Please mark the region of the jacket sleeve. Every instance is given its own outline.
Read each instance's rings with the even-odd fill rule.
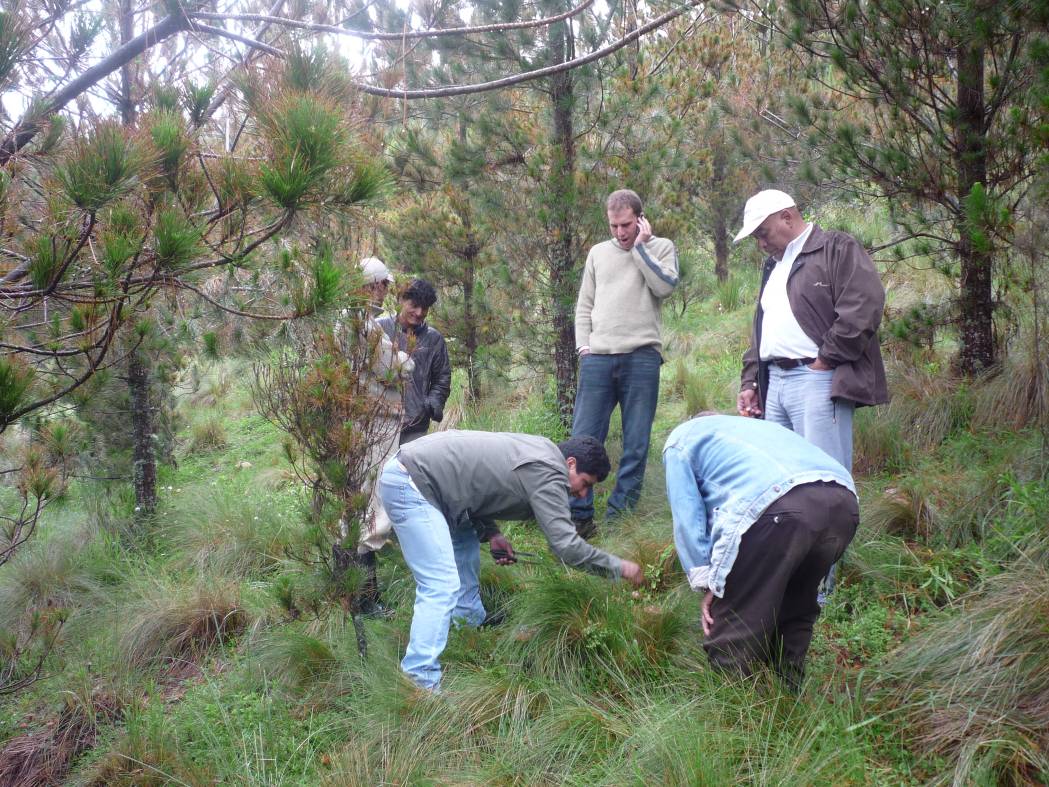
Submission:
[[[834,255],[834,298],[835,320],[824,335],[818,356],[832,367],[853,362],[859,358],[876,335],[884,309],[885,293],[883,285],[870,257],[860,244],[853,237],[842,234],[838,237]]]
[[[710,561],[712,546],[711,536],[706,514],[706,507],[700,493],[699,486],[687,454],[674,445],[667,445],[663,454],[667,492],[672,514],[675,545],[680,561],[690,585],[695,590],[709,588]]]
[[[576,349],[589,345],[592,326],[591,318],[596,289],[596,282],[592,251],[586,261],[575,310],[575,341]]]
[[[443,418],[444,406],[450,394],[451,386],[451,368],[447,345],[443,337],[439,336],[435,348],[428,390],[425,398],[433,420],[440,422]]]
[[[657,298],[664,299],[671,295],[680,280],[675,245],[669,239],[652,237],[647,243],[635,243],[631,251],[631,257],[642,274],[649,289]]]
[[[571,521],[565,473],[559,473],[547,464],[532,462],[519,467],[514,471],[528,497],[533,514],[555,556],[568,565],[616,579],[620,578],[621,560],[617,557],[594,547],[580,537]]]

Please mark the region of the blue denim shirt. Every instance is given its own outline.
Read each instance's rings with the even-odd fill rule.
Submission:
[[[834,459],[793,432],[772,422],[738,416],[715,415],[696,418],[678,426],[669,436],[663,452],[668,497],[673,515],[674,537],[679,559],[694,591],[710,590],[718,597],[723,596],[727,578],[738,553],[740,539],[770,504],[798,485],[820,481],[836,482],[856,494],[850,473]]]

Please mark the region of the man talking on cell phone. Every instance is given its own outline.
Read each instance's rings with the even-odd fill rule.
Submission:
[[[635,192],[624,189],[613,192],[605,201],[611,238],[592,247],[586,261],[575,313],[575,336],[580,368],[574,410],[572,436],[591,436],[605,443],[612,411],[619,405],[623,432],[623,451],[614,488],[607,502],[607,522],[613,522],[619,515],[633,508],[639,499],[646,466],[652,424],[658,399],[661,356],[661,306],[680,280],[674,242],[653,235],[652,226],[643,213],[641,200]],[[593,494],[572,501],[572,517],[578,533],[585,539],[595,534]]]

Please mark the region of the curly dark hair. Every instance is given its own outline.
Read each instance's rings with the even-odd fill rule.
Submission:
[[[436,303],[437,299],[437,294],[433,285],[429,282],[423,279],[415,279],[401,293],[399,297],[403,300],[410,300],[417,306],[428,309]]]
[[[576,472],[594,475],[599,482],[604,480],[608,475],[611,469],[609,457],[602,443],[590,436],[573,436],[557,445],[565,459],[576,458]]]

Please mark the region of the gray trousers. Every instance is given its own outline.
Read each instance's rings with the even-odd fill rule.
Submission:
[[[742,536],[738,554],[727,578],[724,597],[714,599],[710,610],[715,622],[704,646],[713,667],[749,675],[757,663],[771,665],[793,688],[799,686],[804,673],[804,663],[820,608],[817,598],[818,586],[832,564],[839,559],[854,536],[859,517],[856,496],[844,487],[828,481],[799,485],[774,502]]]

